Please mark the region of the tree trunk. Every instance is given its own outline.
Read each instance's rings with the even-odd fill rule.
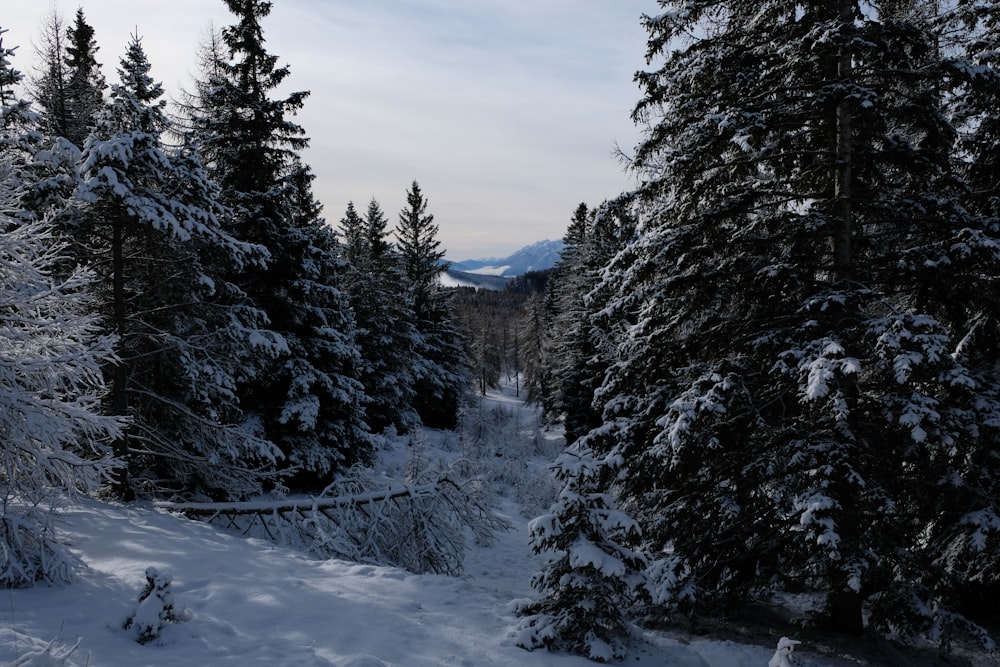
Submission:
[[[838,282],[849,280],[853,277],[853,263],[851,242],[852,228],[852,187],[853,139],[851,101],[846,93],[836,109],[836,126],[837,142],[835,164],[835,209],[832,234],[833,268],[834,280]],[[845,86],[852,81],[852,49],[846,44],[842,44],[838,54],[837,75],[838,81]],[[854,4],[852,0],[839,0],[839,16],[843,29],[849,32],[854,20]]]
[[[122,214],[114,217],[113,226],[112,251],[112,279],[113,323],[115,334],[119,337],[118,344],[119,350],[126,335],[126,308],[125,297],[124,252],[123,248],[125,219]],[[127,427],[122,430],[122,435],[113,445],[114,454],[123,464],[115,470],[113,482],[116,494],[123,500],[134,500],[134,493],[131,488],[128,470],[128,431]],[[112,375],[111,397],[113,414],[120,416],[127,416],[128,410],[127,384],[128,378],[128,368],[124,359],[119,359],[115,364]]]
[[[829,629],[839,634],[856,635],[862,635],[864,630],[862,611],[862,596],[858,593],[853,591],[835,590],[830,593],[829,600],[828,615]]]

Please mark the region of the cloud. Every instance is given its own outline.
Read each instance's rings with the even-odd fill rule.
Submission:
[[[628,116],[640,93],[631,78],[644,64],[645,38],[638,16],[657,10],[655,0],[377,0],[279,0],[263,23],[268,50],[292,68],[285,91],[312,91],[298,120],[312,140],[306,158],[317,174],[316,192],[330,221],[339,221],[348,200],[365,204],[374,194],[394,221],[411,180],[419,180],[439,226],[442,244],[455,259],[503,254],[542,239],[561,237],[576,205],[582,200],[592,205],[621,192],[629,183],[612,153],[616,141],[629,150],[638,138]],[[195,70],[195,51],[210,22],[222,27],[233,21],[221,0],[90,0],[84,10],[95,30],[106,77],[111,81],[129,34],[139,28],[156,77],[175,95]],[[34,37],[46,8],[18,6],[5,20]],[[57,0],[56,6],[70,21],[78,1]]]

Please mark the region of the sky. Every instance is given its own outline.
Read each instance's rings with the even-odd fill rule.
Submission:
[[[329,223],[338,224],[350,200],[362,211],[374,196],[394,225],[411,182],[420,184],[439,229],[438,239],[450,260],[502,257],[540,240],[561,238],[578,203],[596,205],[631,188],[631,179],[615,152],[631,153],[640,135],[629,118],[640,92],[632,77],[645,66],[646,34],[639,21],[642,13],[656,14],[657,0],[277,0],[263,24],[267,49],[292,70],[282,93],[308,89],[311,93],[297,119],[312,141],[304,156],[316,175],[315,191]],[[152,66],[152,74],[175,99],[197,73],[195,54],[213,24],[219,29],[234,22],[222,0],[53,0],[49,3],[9,1],[0,20],[5,46],[21,46],[12,63],[25,74],[31,74],[42,24],[55,10],[69,25],[81,5],[100,48],[98,59],[108,82],[117,82],[117,67],[131,34],[139,34]]]

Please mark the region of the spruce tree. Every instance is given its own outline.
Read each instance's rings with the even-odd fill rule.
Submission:
[[[395,231],[396,243],[402,259],[405,284],[418,336],[415,352],[415,407],[425,425],[437,428],[453,428],[457,423],[459,402],[466,380],[467,370],[464,365],[463,343],[460,332],[454,324],[448,294],[440,285],[440,275],[448,269],[437,235],[438,229],[431,214],[427,213],[428,203],[418,183],[414,180],[407,192],[407,205],[401,210]]]
[[[348,302],[338,286],[341,269],[336,243],[311,192],[312,173],[298,155],[309,144],[303,129],[289,118],[302,107],[308,92],[293,92],[280,99],[271,96],[290,74],[288,67],[277,67],[277,57],[267,52],[261,23],[273,5],[265,0],[225,0],[237,22],[222,29],[221,40],[204,53],[203,81],[199,82],[191,109],[192,132],[209,168],[209,174],[221,187],[222,200],[233,212],[227,228],[235,238],[266,248],[268,260],[260,266],[246,267],[229,275],[268,316],[271,330],[287,341],[288,350],[267,367],[266,380],[243,384],[239,390],[245,406],[260,418],[268,437],[279,445],[290,463],[300,471],[299,483],[326,485],[332,473],[370,457],[374,446],[363,418],[366,398],[358,378],[359,352]]]
[[[11,60],[15,54],[17,47],[4,46],[4,35],[9,31],[0,26],[0,127],[3,131],[1,148],[6,149],[17,144],[22,141],[21,133],[31,121],[34,115],[30,108],[30,102],[19,98],[16,89],[23,79],[21,72],[15,69]]]
[[[365,388],[369,401],[366,407],[366,419],[373,432],[379,433],[390,427],[400,432],[407,432],[420,422],[414,406],[414,386],[412,369],[418,338],[413,315],[405,289],[400,256],[388,239],[387,220],[377,200],[373,197],[362,217],[350,202],[340,224],[344,236],[343,255],[346,264],[343,282],[355,317],[361,354],[360,379]]]
[[[39,49],[42,70],[31,80],[30,90],[40,113],[43,131],[52,139],[62,138],[81,148],[102,106],[105,83],[95,56],[99,48],[94,38],[94,29],[87,23],[82,7],[75,14],[73,25],[66,27],[63,17],[54,10],[46,17],[42,30]]]
[[[604,308],[605,291],[598,290],[604,266],[633,238],[635,226],[627,209],[627,201],[605,201],[593,210],[583,203],[577,206],[563,240],[564,245],[547,293],[549,311],[548,334],[544,343],[547,363],[553,378],[545,403],[546,413],[563,421],[567,442],[573,442],[601,424],[601,410],[595,395],[613,355],[613,339],[618,332],[603,332],[595,317]]]
[[[584,270],[584,246],[594,215],[585,203],[580,203],[575,210],[563,239],[563,246],[548,293],[551,306],[551,329],[547,342],[547,360],[554,376],[550,394],[546,400],[546,412],[564,423],[567,443],[574,442],[598,423],[599,417],[592,408],[593,388],[582,385],[580,376],[593,349],[584,301],[586,294],[591,288],[590,276]]]
[[[600,390],[603,423],[585,442],[621,455],[625,467],[615,486],[625,509],[640,522],[656,575],[655,599],[666,607],[694,614],[720,613],[784,587],[822,593],[826,603],[819,619],[838,631],[861,632],[865,604],[877,630],[925,634],[944,642],[954,630],[983,634],[961,611],[961,591],[971,575],[987,581],[997,532],[997,364],[966,349],[963,341],[978,326],[992,327],[997,229],[965,206],[968,191],[955,164],[957,134],[946,107],[958,62],[945,60],[937,47],[948,26],[914,3],[864,4],[842,0],[837,3],[661,2],[662,14],[644,19],[653,69],[636,75],[643,92],[633,117],[647,129],[631,164],[641,183],[633,198],[641,223],[636,240],[610,261],[603,289],[610,290],[601,317],[622,334]]]
[[[263,249],[235,240],[222,230],[220,218],[228,214],[218,202],[218,193],[191,151],[167,149],[161,140],[168,127],[161,86],[149,76],[150,66],[138,37],[133,37],[119,68],[120,79],[82,152],[76,214],[71,216],[90,254],[84,259],[99,272],[103,314],[116,338],[117,362],[107,367],[110,387],[107,412],[132,418],[131,424],[116,444],[116,453],[128,466],[116,484],[122,497],[153,494],[226,499],[242,498],[261,492],[280,454],[243,410],[236,392],[241,384],[258,380],[259,358],[273,356],[285,348],[283,340],[261,329],[265,315],[246,303],[244,295],[222,272],[263,263]]]
[[[101,332],[95,304],[89,290],[95,276],[79,266],[65,278],[56,269],[64,260],[65,246],[58,243],[50,220],[38,220],[21,205],[31,185],[30,153],[23,148],[32,144],[21,137],[33,116],[28,103],[15,97],[11,87],[21,81],[21,75],[11,64],[12,49],[1,44],[5,31],[0,30],[0,185],[0,348],[4,362],[0,366],[0,431],[5,435],[0,451],[0,587],[29,586],[40,580],[61,584],[71,578],[75,558],[59,543],[54,528],[57,514],[53,509],[63,497],[92,492],[107,481],[115,464],[108,442],[119,434],[120,420],[101,415],[101,401],[105,388],[102,366],[114,360],[113,340]]]
[[[65,48],[65,62],[67,77],[67,113],[65,138],[77,146],[82,146],[101,109],[106,84],[96,57],[99,48],[96,42],[94,28],[87,23],[82,7],[77,9],[72,26],[67,29],[67,38]]]
[[[612,474],[617,462],[598,458],[589,449],[571,445],[553,466],[555,477],[563,484],[559,497],[547,513],[533,520],[530,525],[532,548],[537,553],[550,553],[550,560],[532,580],[532,585],[541,595],[540,599],[521,606],[518,644],[525,648],[565,649],[602,663],[625,657],[629,635],[628,609],[644,583],[645,558],[622,544],[638,537],[639,525],[616,508],[611,497],[600,491],[602,475]]]

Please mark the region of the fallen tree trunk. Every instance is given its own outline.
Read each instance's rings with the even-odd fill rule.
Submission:
[[[510,523],[475,499],[462,486],[448,477],[442,477],[435,483],[354,494],[296,500],[222,503],[156,503],[156,507],[251,536],[305,549],[322,558],[336,557],[359,562],[398,566],[417,573],[461,574],[468,529],[477,543],[489,543],[497,530],[510,530]]]

